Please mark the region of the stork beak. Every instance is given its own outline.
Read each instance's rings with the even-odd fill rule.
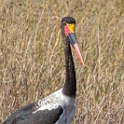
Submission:
[[[74,31],[74,24],[66,24],[64,27],[64,29],[66,37],[68,37],[70,42],[72,45],[78,58],[83,66],[84,66],[84,62],[82,57],[77,43],[76,38]]]
[[[76,54],[78,57],[78,58],[83,66],[84,66],[84,62],[79,49],[78,46],[78,44],[76,43],[72,46],[74,46],[74,51],[75,49]]]

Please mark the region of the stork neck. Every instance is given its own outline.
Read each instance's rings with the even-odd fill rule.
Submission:
[[[74,97],[76,94],[76,79],[75,70],[74,63],[71,50],[69,41],[68,40],[65,36],[64,38],[66,39],[64,39],[65,43],[64,42],[65,47],[64,45],[65,60],[66,73],[66,77],[65,82],[63,89],[63,94],[70,97]]]

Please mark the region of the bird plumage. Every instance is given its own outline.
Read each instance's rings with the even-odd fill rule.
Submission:
[[[78,49],[77,47],[76,40],[74,32],[75,19],[71,17],[67,16],[62,19],[61,24],[62,34],[64,41],[64,47],[65,59],[66,77],[64,85],[60,90],[56,91],[48,96],[36,102],[30,104],[17,111],[7,118],[3,124],[70,124],[74,116],[75,112],[75,107],[74,102],[75,104],[76,90],[76,80],[75,69],[72,54],[70,45],[71,43],[77,53],[76,54],[78,55],[80,62],[81,60],[82,65],[84,64]]]
[[[67,96],[64,96],[62,92],[62,89],[61,89],[57,91],[42,99],[43,100],[37,100],[39,101],[30,104],[17,111],[8,118],[3,124],[55,124],[70,124],[71,121],[75,113],[75,109],[74,104],[75,98],[71,98]],[[73,114],[70,114],[71,113]]]

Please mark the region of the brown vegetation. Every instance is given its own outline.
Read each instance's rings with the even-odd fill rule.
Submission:
[[[79,46],[85,61],[85,67],[82,67],[74,53],[74,59],[76,68],[77,80],[77,94],[76,107],[77,109],[73,124],[120,124],[124,123],[124,51],[124,0],[58,0],[0,0],[0,123],[13,112],[27,104],[42,98],[63,86],[65,70],[64,65],[63,43],[62,40],[60,26],[60,21],[63,17],[68,15],[72,16],[77,20],[76,31]]]

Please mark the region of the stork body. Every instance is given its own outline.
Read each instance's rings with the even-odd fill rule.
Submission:
[[[61,22],[62,33],[64,41],[65,62],[66,72],[66,77],[64,85],[60,90],[56,91],[48,96],[42,99],[28,105],[17,111],[7,118],[3,124],[70,124],[74,116],[75,112],[75,107],[74,102],[75,104],[76,90],[76,80],[75,69],[72,55],[71,50],[70,43],[71,43],[78,57],[82,64],[83,65],[84,65],[83,60],[81,56],[80,52],[77,45],[75,36],[74,32],[74,28],[75,22],[74,18],[68,16],[64,18],[63,18]]]

